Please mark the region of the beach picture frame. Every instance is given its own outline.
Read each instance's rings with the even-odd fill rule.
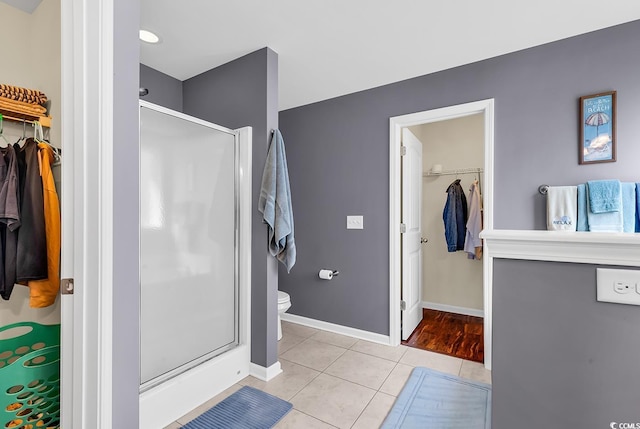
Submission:
[[[610,91],[580,97],[580,129],[579,152],[579,165],[609,162],[616,162],[616,91]]]

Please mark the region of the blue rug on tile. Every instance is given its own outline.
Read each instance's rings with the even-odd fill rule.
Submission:
[[[267,429],[271,428],[292,409],[292,404],[269,394],[248,386],[245,386],[184,426],[183,429]]]
[[[491,429],[491,385],[472,381],[426,368],[415,368],[383,424],[382,429],[400,428],[405,429],[451,429],[455,428],[476,429]]]

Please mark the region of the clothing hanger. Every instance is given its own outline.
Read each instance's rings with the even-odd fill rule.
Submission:
[[[46,143],[44,140],[44,135],[43,130],[41,125],[38,121],[34,121],[34,140],[38,143]]]
[[[58,148],[50,144],[50,142],[44,139],[44,135],[43,128],[39,121],[35,121],[34,124],[34,140],[38,143],[43,143],[48,145],[52,149],[54,156],[54,162],[61,162],[61,150]]]
[[[19,144],[18,145],[22,142],[26,140],[26,121],[27,120],[23,119],[23,132],[22,137],[21,137],[17,140],[15,144]]]
[[[8,147],[10,145],[9,141],[6,138],[3,133],[3,116],[4,115],[0,114],[0,135]]]

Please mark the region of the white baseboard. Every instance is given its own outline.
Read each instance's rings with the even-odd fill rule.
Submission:
[[[266,382],[269,381],[278,375],[283,372],[279,360],[275,363],[267,368],[250,362],[249,372],[252,376]]]
[[[390,338],[389,336],[340,325],[296,315],[294,314],[285,313],[281,315],[281,320],[306,326],[343,335],[385,345],[390,345]]]
[[[430,302],[424,301],[423,300],[422,305],[423,308],[441,311],[454,313],[472,316],[479,317],[484,317],[484,311],[482,310],[462,307]]]

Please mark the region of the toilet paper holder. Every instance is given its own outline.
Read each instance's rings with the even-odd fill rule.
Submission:
[[[319,273],[319,278],[326,280],[330,280],[339,275],[339,270],[321,269]]]

